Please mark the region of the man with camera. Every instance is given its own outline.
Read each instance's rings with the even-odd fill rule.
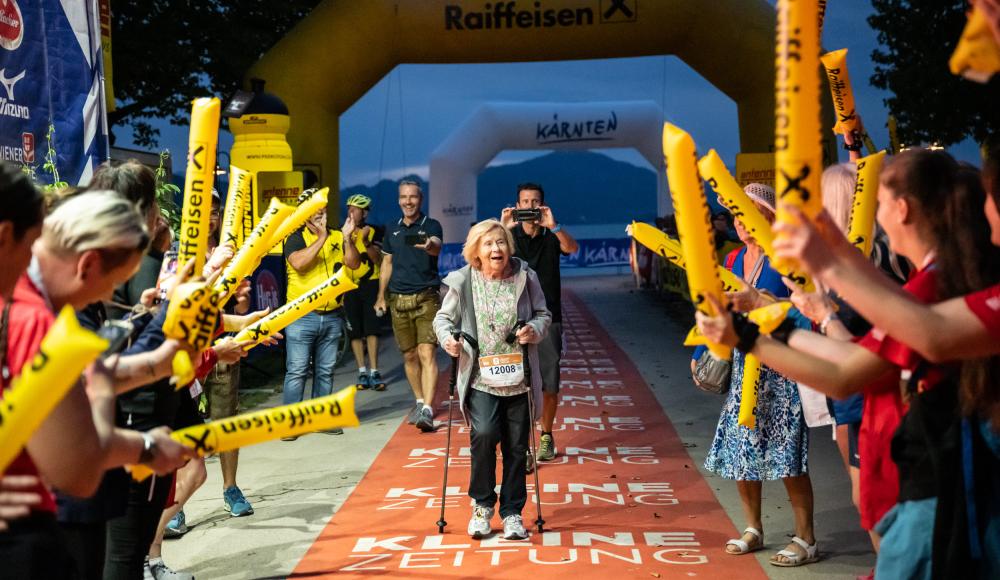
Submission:
[[[524,183],[517,186],[517,206],[503,209],[501,222],[512,231],[515,244],[514,256],[523,259],[536,272],[552,317],[552,323],[546,338],[537,346],[543,387],[543,407],[541,417],[542,433],[537,453],[538,461],[549,461],[555,458],[556,450],[552,431],[558,400],[561,355],[562,349],[560,256],[572,254],[578,250],[578,245],[574,238],[556,222],[551,209],[544,204],[544,191],[541,185],[533,183]],[[529,458],[528,468],[533,470],[533,462]]]
[[[417,181],[403,180],[399,183],[399,205],[403,215],[396,223],[387,225],[382,250],[383,254],[378,295],[375,306],[377,312],[384,313],[387,308],[391,313],[394,336],[403,355],[405,372],[416,399],[415,405],[408,416],[408,421],[424,432],[434,431],[433,411],[432,407],[438,371],[435,355],[437,340],[432,326],[434,317],[440,307],[438,264],[438,257],[442,244],[443,232],[440,222],[421,213],[423,193]]]

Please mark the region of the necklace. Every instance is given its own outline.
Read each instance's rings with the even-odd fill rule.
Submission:
[[[497,280],[489,280],[480,273],[480,278],[483,284],[483,293],[485,298],[487,298],[486,310],[489,321],[488,324],[492,332],[496,332],[497,312],[497,305],[499,297],[504,289],[505,279],[501,278]],[[495,283],[496,288],[490,297],[489,289],[491,281]]]

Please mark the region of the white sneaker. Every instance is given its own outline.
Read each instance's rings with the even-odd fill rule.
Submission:
[[[475,539],[481,539],[489,535],[492,531],[490,522],[494,514],[494,507],[489,507],[476,505],[473,510],[468,526],[468,534]]]
[[[528,538],[528,534],[524,527],[521,515],[517,514],[512,514],[503,519],[504,533],[504,539],[509,540],[523,540]]]

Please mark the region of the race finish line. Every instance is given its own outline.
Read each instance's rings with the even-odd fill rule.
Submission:
[[[434,433],[423,434],[405,422],[396,432],[341,509],[332,518],[290,577],[352,577],[383,576],[419,578],[550,577],[556,573],[578,579],[699,577],[706,578],[766,578],[754,557],[725,555],[725,540],[739,535],[696,468],[654,396],[624,352],[619,349],[575,295],[563,291],[565,351],[562,367],[561,401],[554,429],[558,455],[554,462],[542,463],[539,477],[545,532],[539,535],[535,529],[534,479],[528,476],[528,501],[522,514],[529,540],[504,541],[499,515],[492,520],[493,536],[477,541],[465,534],[472,507],[467,495],[470,459],[468,431],[456,408],[445,515],[448,525],[443,535],[437,532],[446,437],[445,424]],[[438,389],[436,419],[447,421],[447,368]]]

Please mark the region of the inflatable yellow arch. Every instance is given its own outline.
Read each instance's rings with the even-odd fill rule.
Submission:
[[[566,60],[675,54],[738,104],[741,151],[765,152],[773,150],[774,108],[775,9],[763,0],[715,0],[711,2],[672,0],[326,0],[256,63],[247,76],[266,79],[268,90],[282,97],[294,119],[288,138],[295,157],[295,165],[316,171],[323,185],[339,183],[339,116],[399,63],[471,63]]]

